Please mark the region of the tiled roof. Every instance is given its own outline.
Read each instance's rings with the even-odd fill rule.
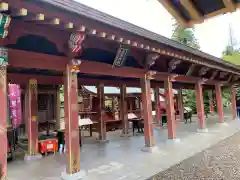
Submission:
[[[73,13],[75,13],[79,15],[102,23],[125,31],[155,42],[169,46],[179,50],[185,51],[197,56],[213,61],[221,65],[232,68],[239,71],[240,69],[240,68],[219,58],[215,57],[211,55],[195,49],[184,45],[178,42],[172,40],[160,35],[147,30],[112,16],[80,3],[72,0],[40,0],[40,1],[51,5],[67,11]]]

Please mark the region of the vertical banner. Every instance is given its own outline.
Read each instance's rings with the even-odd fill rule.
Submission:
[[[7,73],[6,66],[2,66],[0,63],[0,145],[1,143],[0,152],[0,171],[1,179],[3,179],[5,180],[7,176],[7,120],[8,116],[7,111],[7,85],[6,83],[7,79],[6,77]]]
[[[9,84],[8,86],[9,90],[9,94],[10,110],[11,116],[10,116],[11,118],[13,129],[16,129],[17,127],[17,85],[15,84]]]
[[[21,98],[21,90],[20,85],[17,85],[17,93],[16,91],[17,99],[17,127],[21,125],[22,123],[22,113]]]

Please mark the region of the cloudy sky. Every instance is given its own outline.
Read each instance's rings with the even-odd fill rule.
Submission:
[[[167,37],[171,37],[172,31],[172,23],[171,16],[161,5],[157,0],[76,0],[86,5],[87,5],[111,15],[139,26],[147,29],[154,32]],[[230,14],[222,15],[215,18],[211,19],[200,25],[196,25],[196,37],[198,38],[202,51],[206,52],[215,56],[220,57],[224,48],[229,42],[229,24],[231,24],[233,31],[234,37],[240,42],[240,33],[238,34],[236,33],[240,32],[240,11]]]

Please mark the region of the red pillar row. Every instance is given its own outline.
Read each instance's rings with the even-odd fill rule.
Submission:
[[[104,120],[104,115],[105,113],[104,108],[105,104],[104,106],[105,99],[104,92],[104,84],[102,83],[100,83],[97,88],[97,93],[99,104],[98,112],[98,116],[100,121],[99,126],[99,140],[101,141],[105,141],[107,140],[106,129],[106,124]]]
[[[1,179],[6,180],[7,178],[7,137],[7,117],[8,119],[7,110],[7,68],[4,66],[0,66],[0,145],[1,143],[0,152],[0,171]]]
[[[152,109],[151,93],[150,84],[150,80],[146,77],[143,79],[141,79],[142,97],[142,103],[144,123],[144,129],[145,143],[145,147],[153,147],[154,145],[154,141],[153,126]]]
[[[224,121],[223,106],[222,99],[222,95],[221,84],[216,84],[215,87],[216,96],[217,108],[219,119],[220,122],[223,122]]]
[[[167,113],[168,132],[168,139],[176,139],[176,124],[174,108],[174,99],[173,95],[172,82],[171,83],[170,78],[168,78],[164,83],[166,97]]]
[[[233,120],[235,120],[237,116],[237,112],[236,101],[236,90],[235,86],[232,86],[231,89],[231,94],[232,108],[232,114]]]
[[[65,124],[65,139],[67,151],[66,153],[67,159],[67,163],[66,174],[69,175],[73,175],[76,173],[80,172],[80,151],[79,138],[79,134],[78,103],[78,88],[77,73],[71,71],[71,65],[67,65],[65,73],[64,82],[64,116]]]
[[[199,122],[200,127],[198,128],[203,129],[205,129],[206,128],[205,123],[204,108],[203,93],[202,87],[202,83],[200,82],[201,81],[197,82],[195,86],[196,94],[196,100],[197,110],[197,114]]]
[[[128,134],[128,127],[129,129],[128,118],[127,106],[126,97],[126,86],[124,83],[122,86],[121,84],[120,91],[120,118],[122,121],[123,128],[123,132],[121,133],[125,134]]]

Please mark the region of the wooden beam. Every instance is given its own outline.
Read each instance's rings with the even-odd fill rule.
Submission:
[[[100,63],[98,62],[86,61],[82,60],[82,62],[80,66],[80,72],[82,73],[94,75],[102,75],[113,76],[129,78],[143,78],[145,74],[145,70],[143,69],[134,68],[126,67],[113,68],[111,64]]]
[[[38,83],[38,84],[49,85],[63,85],[63,77],[61,76],[48,76],[32,74],[9,73],[8,73],[7,76],[7,78],[8,82],[13,83],[20,84],[21,86],[25,86],[31,78],[36,79]],[[140,80],[126,81],[118,80],[120,81],[112,80],[103,80],[91,78],[78,78],[78,81],[79,85],[93,86],[100,83],[101,82],[105,84],[105,86],[118,87],[119,87],[123,84],[126,84],[127,87],[140,87]],[[176,84],[178,85],[173,84],[174,88],[177,89],[179,88],[184,89],[194,89],[194,85],[188,84],[190,85],[182,85]],[[154,81],[152,82],[151,83],[151,88],[155,88],[157,87],[162,88],[164,87],[163,82],[158,82]]]
[[[194,5],[192,1],[188,0],[180,0],[180,2],[184,8],[188,11],[190,15],[194,20],[195,21],[198,23],[202,23],[203,22],[203,18],[202,16],[196,8],[195,6],[194,8]]]
[[[185,21],[183,18],[176,10],[168,0],[158,0],[163,6],[174,18],[178,20],[183,27],[186,27],[187,25],[186,19]]]
[[[8,82],[15,84],[14,83],[23,85],[27,83],[29,79],[33,78],[38,80],[38,84],[53,85],[63,85],[63,77],[61,76],[48,76],[32,74],[27,74],[13,73],[9,73],[7,74]],[[129,87],[140,87],[140,82],[139,80],[133,81],[123,81],[107,80],[103,80],[91,78],[78,78],[79,84],[84,85],[92,86],[100,83],[100,81],[104,83],[107,86],[118,87],[122,84],[124,83]]]
[[[12,73],[8,73],[7,75],[7,79],[9,83],[16,84],[14,83],[23,85],[28,83],[29,79],[33,79],[32,78],[37,80],[38,84],[53,85],[63,85],[63,77],[61,76],[49,76],[26,74]]]
[[[223,8],[223,9],[218,10],[208,14],[204,15],[204,19],[207,19],[212,18],[218,15],[228,13],[228,9],[227,8]]]
[[[240,3],[236,3],[236,8],[239,9],[240,7]]]
[[[229,84],[233,78],[233,74],[230,74],[227,81]]]
[[[18,9],[10,14],[12,15],[10,16],[15,17],[23,17],[28,15],[28,13],[27,9],[23,8],[19,8],[21,9]]]
[[[69,61],[67,57],[58,56],[54,56],[45,54],[37,53],[33,52],[29,52],[20,50],[8,49],[9,59],[9,64],[11,67],[20,68],[26,68],[46,69],[63,72],[65,68],[68,61]]]
[[[20,68],[28,68],[45,69],[63,72],[67,64],[67,63],[71,60],[66,57],[59,56],[55,56],[44,54],[32,52],[30,52],[18,50],[9,49],[9,64],[11,67]],[[144,77],[145,73],[144,69],[133,68],[127,67],[113,68],[111,64],[108,64],[90,61],[85,60],[81,60],[80,70],[82,74],[83,73],[93,75],[104,75],[121,77],[130,78],[140,78]],[[27,57],[25,58],[22,57]]]
[[[44,69],[56,71],[63,72],[67,64],[70,60],[69,58],[60,56],[55,56],[44,54],[24,51],[18,50],[9,49],[9,63],[10,67],[29,69],[35,68],[36,69]],[[126,78],[135,78],[139,79],[145,77],[146,71],[145,69],[134,68],[128,67],[113,68],[111,64],[107,64],[103,63],[90,61],[86,60],[81,60],[80,71],[82,73],[92,75],[97,75],[112,76]],[[165,81],[170,75],[173,81],[183,82],[190,83],[195,83],[200,80],[202,80],[201,78],[191,76],[179,75],[163,72],[157,72],[153,76],[154,79],[160,81]],[[215,83],[216,81],[205,79],[204,80],[207,84]],[[220,83],[225,83],[224,81]]]
[[[217,69],[216,72],[215,70],[210,78],[212,80],[214,80],[215,79],[219,72]]]
[[[209,85],[213,85],[217,83],[226,84],[229,82],[225,81],[217,81],[205,78],[195,77],[191,76],[177,75],[170,75],[171,79],[171,81],[179,82],[192,83],[198,83],[196,82],[201,81],[203,85],[204,84]]]
[[[191,64],[191,65],[188,70],[186,74],[187,76],[191,76],[194,71],[194,70],[196,66],[196,64]]]
[[[235,5],[232,0],[223,0],[223,2],[226,8],[229,12],[234,12],[236,9]]]

